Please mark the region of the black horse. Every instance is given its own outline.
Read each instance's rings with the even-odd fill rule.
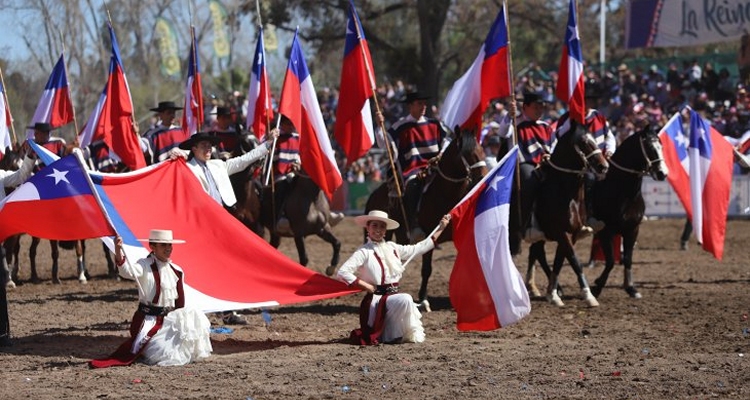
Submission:
[[[597,300],[591,293],[589,286],[573,247],[586,219],[586,212],[584,204],[584,174],[590,171],[599,174],[605,173],[608,168],[608,163],[591,134],[583,126],[571,121],[572,127],[566,134],[559,138],[549,159],[542,167],[542,172],[545,176],[541,184],[534,213],[541,229],[548,240],[557,242],[557,247],[547,290],[547,300],[558,306],[564,305],[557,291],[560,271],[566,258],[577,276],[583,300],[591,307],[599,306]],[[543,243],[532,245],[529,258],[535,257],[546,262]]]
[[[661,143],[656,132],[648,127],[625,139],[610,158],[610,164],[614,167],[609,169],[605,179],[597,182],[594,187],[593,194],[594,215],[606,224],[604,229],[596,234],[606,259],[605,267],[592,289],[592,293],[598,297],[605,285],[609,275],[615,264],[614,258],[613,239],[615,235],[621,235],[623,240],[622,262],[624,266],[624,289],[631,298],[641,298],[640,294],[633,285],[632,274],[633,249],[639,233],[639,228],[645,212],[645,205],[641,190],[643,176],[650,175],[654,180],[663,181],[668,176],[668,169],[664,161]]]
[[[417,220],[424,232],[429,232],[438,225],[442,216],[449,212],[488,171],[482,147],[478,144],[475,132],[471,130],[455,130],[455,138],[447,147],[436,163],[429,167],[426,186],[421,197]],[[400,227],[394,232],[389,232],[387,239],[390,240],[395,232],[397,243],[405,244],[409,243],[404,217],[397,197],[390,197],[388,184],[384,183],[371,194],[365,206],[365,213],[377,209],[387,211],[389,216],[400,223]],[[427,299],[427,285],[432,272],[432,250],[422,255],[422,278],[419,293],[418,302],[429,311],[429,303]],[[439,238],[439,243],[452,241],[452,230],[450,224]]]

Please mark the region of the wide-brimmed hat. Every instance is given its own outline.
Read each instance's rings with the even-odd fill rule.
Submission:
[[[170,101],[166,101],[162,102],[159,102],[157,107],[149,109],[152,111],[156,112],[160,112],[168,110],[181,110],[184,108],[177,106],[174,102]]]
[[[587,99],[599,99],[601,96],[601,87],[598,81],[592,79],[587,81],[585,85],[584,96]]]
[[[547,103],[544,96],[540,93],[530,92],[525,92],[523,95],[523,104],[532,104],[536,103],[545,104]]]
[[[37,122],[33,126],[29,126],[26,128],[45,132],[49,132],[53,130],[54,129],[51,124],[44,122]]]
[[[222,116],[230,116],[236,114],[236,112],[232,111],[230,107],[220,106],[218,106],[215,112],[211,113],[211,115]]]
[[[138,239],[139,241],[157,243],[165,243],[178,244],[185,243],[185,241],[178,239],[174,239],[172,230],[151,229],[149,235],[149,239]]]
[[[216,145],[221,142],[220,138],[216,134],[216,132],[197,132],[188,139],[179,144],[179,148],[185,150],[189,150],[200,142],[203,141],[209,141],[212,145]]]
[[[410,92],[405,95],[404,98],[402,98],[401,102],[404,103],[408,104],[418,100],[426,100],[430,99],[430,96],[425,93],[424,93],[417,91],[413,91],[415,92]]]
[[[401,225],[398,222],[389,218],[387,213],[383,211],[377,210],[371,210],[368,214],[355,217],[355,223],[360,226],[366,227],[368,222],[373,221],[377,221],[386,222],[386,230],[392,230],[397,228]]]

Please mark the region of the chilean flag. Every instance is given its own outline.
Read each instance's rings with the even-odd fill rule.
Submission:
[[[205,192],[182,158],[153,165],[131,172],[116,174],[89,172],[104,209],[119,235],[123,238],[126,258],[132,263],[148,255],[148,243],[137,239],[148,238],[150,229],[172,229],[176,238],[185,240],[186,244],[176,244],[171,259],[185,271],[185,291],[186,305],[208,312],[264,307],[306,302],[350,294],[358,291],[295,262],[250,231]],[[148,193],[151,198],[160,199],[147,205],[133,200],[133,193]],[[51,161],[55,156],[36,148],[43,162]],[[114,249],[111,238],[102,238],[110,249]],[[47,221],[60,221],[51,216]],[[113,234],[105,231],[101,236]]]
[[[89,146],[93,141],[103,140],[111,151],[113,158],[121,161],[132,170],[140,169],[146,165],[143,153],[140,148],[139,140],[133,128],[133,106],[128,84],[122,65],[118,43],[112,26],[108,24],[112,48],[108,79],[103,91],[95,108],[78,138],[80,147]]]
[[[481,48],[477,57],[467,72],[456,81],[444,100],[442,108],[443,119],[446,125],[452,129],[457,126],[464,128],[477,128],[478,135],[483,113],[493,99],[511,96],[511,81],[509,65],[507,15],[505,6],[503,4]]]
[[[80,152],[76,152],[49,164],[0,202],[0,242],[12,235],[25,232],[31,236],[53,240],[74,240],[92,238],[115,234],[113,227],[106,217],[95,194],[93,186],[86,172]],[[60,223],[60,215],[70,216],[64,223]],[[41,147],[30,141],[31,146],[37,149]]]
[[[46,122],[55,128],[64,125],[73,121],[74,113],[72,101],[70,97],[65,64],[64,59],[64,54],[61,54],[45,86],[44,91],[35,111],[31,124],[32,125],[39,122]],[[27,138],[34,139],[34,129],[27,129]]]
[[[336,140],[342,148],[347,158],[346,165],[347,167],[368,152],[375,142],[372,116],[370,108],[370,99],[374,94],[375,81],[372,68],[373,65],[368,44],[365,38],[362,26],[353,4],[350,0],[345,40],[345,46],[340,85],[340,95],[336,115],[336,119],[334,131]]]
[[[585,117],[585,93],[583,67],[583,58],[577,24],[576,0],[570,0],[569,5],[569,14],[562,55],[559,67],[559,73],[556,91],[557,97],[564,102],[568,104],[569,112],[572,118],[578,122],[583,124]]]
[[[265,135],[273,115],[271,103],[271,92],[267,74],[265,61],[266,59],[262,28],[259,28],[258,38],[250,78],[250,82],[248,90],[248,101],[246,125],[248,128],[252,127],[253,133],[261,140]]]
[[[732,173],[734,156],[732,146],[705,120],[697,113],[691,110],[690,119],[690,137],[688,150],[689,164],[690,189],[692,208],[691,219],[696,237],[702,245],[703,249],[713,254],[715,258],[722,260],[726,227],[726,222],[732,179]]]
[[[509,205],[513,184],[513,179],[518,151],[516,145],[470,192],[451,212],[454,233],[453,238],[457,253],[449,284],[450,299],[457,313],[457,329],[462,330],[491,330],[514,324],[530,313],[531,308],[529,297],[522,277],[514,265],[508,242]]]
[[[690,181],[688,170],[689,166],[688,151],[689,137],[683,130],[681,113],[677,112],[671,117],[662,129],[659,135],[663,148],[663,153],[665,161],[670,173],[668,174],[667,179],[685,208],[687,214],[691,216]]]
[[[0,81],[0,154],[5,154],[6,149],[12,146],[11,137],[11,129],[12,119],[6,93],[2,84]]]
[[[296,30],[292,45],[290,57],[283,85],[278,112],[289,118],[300,134],[300,155],[302,167],[305,171],[330,200],[334,192],[343,182],[336,162],[335,157],[321,112],[316,93],[298,39],[298,32]]]
[[[190,135],[195,134],[202,127],[204,120],[203,99],[200,75],[200,67],[197,52],[198,51],[197,40],[195,37],[194,27],[191,27],[191,35],[192,39],[191,44],[190,55],[188,63],[188,72],[185,95],[186,96],[182,122],[183,129]]]

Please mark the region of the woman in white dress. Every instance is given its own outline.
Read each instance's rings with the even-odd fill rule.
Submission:
[[[401,261],[427,252],[433,249],[436,241],[450,221],[450,215],[445,215],[441,220],[438,228],[433,235],[413,245],[401,245],[384,240],[386,231],[398,228],[399,224],[388,217],[386,212],[374,210],[365,215],[356,217],[355,222],[366,229],[369,240],[354,252],[352,256],[342,264],[337,275],[338,279],[352,286],[356,286],[367,292],[360,306],[360,328],[351,331],[351,338],[355,344],[368,345],[381,343],[422,342],[426,339],[421,321],[421,315],[409,293],[399,293],[398,285],[405,269]]]
[[[115,240],[115,253],[116,261],[122,277],[136,281],[139,289],[139,305],[133,317],[130,328],[131,337],[125,342],[111,355],[104,359],[92,360],[89,364],[94,368],[130,365],[140,357],[145,364],[162,366],[175,365],[184,365],[196,359],[208,357],[212,351],[210,340],[210,323],[206,315],[198,310],[184,307],[185,302],[183,285],[184,277],[182,269],[170,260],[173,244],[185,241],[173,239],[171,230],[151,230],[148,240],[152,253],[132,265],[125,260],[122,249],[122,240],[119,236]]]

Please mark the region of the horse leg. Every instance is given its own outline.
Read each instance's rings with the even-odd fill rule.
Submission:
[[[109,250],[107,246],[102,241],[102,246],[104,254],[107,264],[108,275],[110,278],[114,278],[119,280],[119,275],[112,258],[112,254]]]
[[[34,237],[33,236],[29,250],[30,268],[31,276],[30,280],[34,283],[39,283],[40,280],[37,273],[36,264],[36,257],[37,249],[41,239]]]
[[[86,275],[87,273],[85,259],[85,240],[76,240],[75,243],[75,249],[77,261],[77,265],[78,277],[79,282],[83,284],[87,283],[87,279]]]
[[[294,238],[295,244],[298,252],[299,258],[299,263],[304,266],[307,266],[309,260],[307,255],[305,246],[304,241],[304,237],[301,235],[295,235]]]
[[[595,284],[592,288],[592,292],[595,297],[599,297],[606,284],[609,275],[615,264],[614,257],[613,240],[614,234],[606,233],[601,233],[596,235],[598,235],[599,243],[605,257],[605,267],[599,277],[595,280]]]
[[[622,256],[622,260],[624,267],[624,288],[630,297],[636,299],[640,299],[642,296],[634,286],[632,276],[632,264],[633,258],[632,258],[635,242],[637,231],[636,234],[627,234],[623,235],[623,244],[624,250]]]
[[[20,239],[21,235],[15,235],[6,240],[7,241],[3,244],[6,245],[6,261],[10,266],[12,263],[11,272],[11,277],[13,283],[14,281],[14,287],[16,281],[19,285],[21,284],[19,276],[19,263],[20,243]]]
[[[428,300],[427,299],[427,288],[428,282],[432,272],[432,256],[433,252],[432,250],[423,254],[422,259],[421,280],[420,289],[418,295],[418,304],[424,307],[426,312],[431,312],[431,308]]]
[[[5,285],[6,289],[11,289],[15,288],[15,284],[11,277],[11,272],[8,261],[6,255],[5,242],[0,245],[0,262],[2,262],[3,272],[2,279],[0,279],[0,285]]]
[[[540,297],[541,293],[536,285],[535,280],[535,263],[538,259],[537,255],[535,251],[537,245],[541,243],[543,250],[543,242],[533,243],[529,248],[528,261],[528,265],[526,277],[526,286],[528,291],[532,297]],[[547,265],[547,269],[545,271],[549,280],[549,266]],[[546,265],[546,259],[545,262]]]
[[[58,275],[59,273],[59,266],[58,262],[59,256],[59,245],[58,241],[54,240],[50,240],[51,252],[52,259],[53,263],[52,268],[52,280],[54,284],[60,284],[61,282]]]
[[[339,262],[340,255],[341,243],[332,233],[329,229],[324,228],[318,235],[321,238],[326,242],[331,244],[333,252],[331,261],[329,265],[325,271],[326,275],[331,276],[333,275]]]
[[[278,234],[274,233],[271,229],[270,239],[270,243],[274,248],[278,249],[278,248],[280,244],[281,237]]]
[[[549,279],[546,296],[547,301],[558,307],[563,307],[564,304],[559,295],[557,289],[559,282],[559,274],[562,268],[563,262],[565,257],[562,251],[561,246],[558,241],[558,243],[553,264],[553,268],[549,277]]]
[[[600,305],[591,292],[589,285],[583,272],[583,269],[574,251],[571,241],[567,240],[559,244],[563,247],[563,251],[568,261],[576,274],[581,291],[581,298],[591,307],[596,307]]]

